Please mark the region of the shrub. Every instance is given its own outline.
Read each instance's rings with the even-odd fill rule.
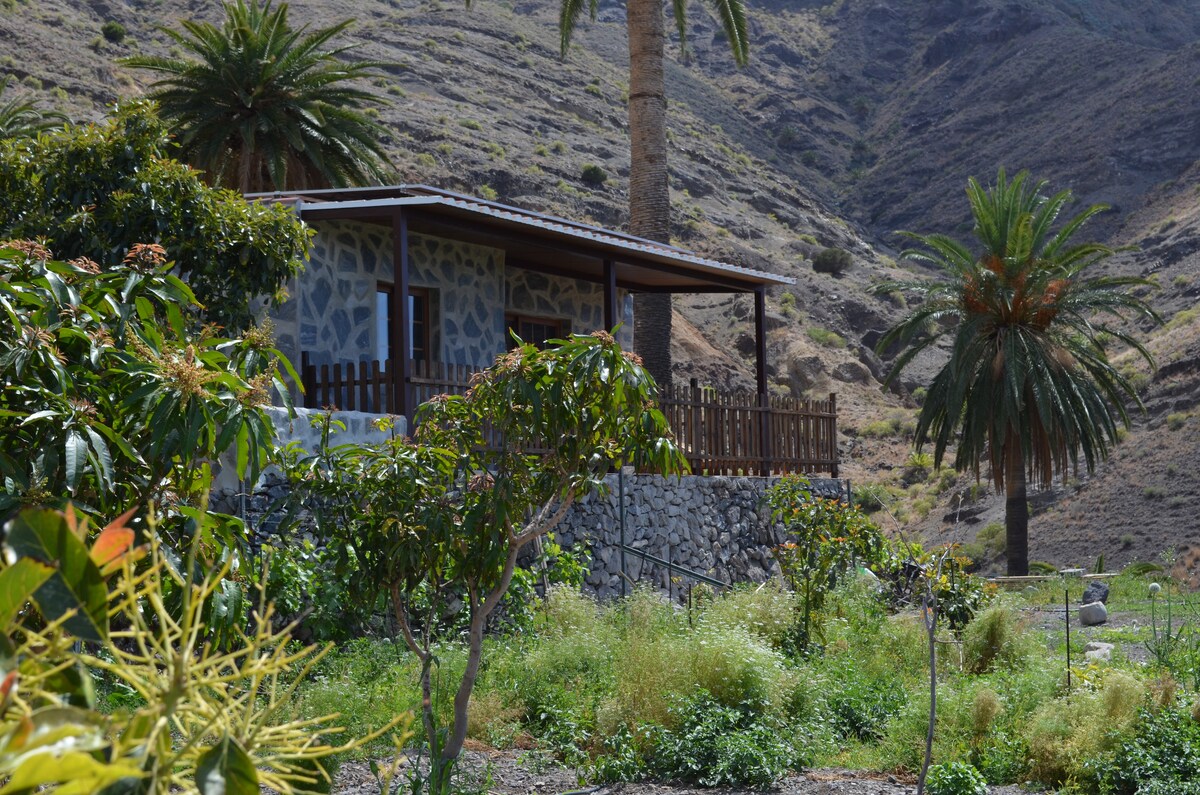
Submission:
[[[123,25],[116,21],[111,20],[104,23],[101,28],[101,32],[105,39],[111,43],[119,44],[127,37],[127,32]]]
[[[1191,414],[1180,412],[1176,413],[1172,413],[1167,416],[1166,421],[1168,428],[1173,431],[1179,430],[1185,426]]]
[[[161,245],[173,266],[171,273],[184,279],[204,309],[204,319],[233,333],[247,328],[260,310],[262,296],[279,297],[281,287],[300,269],[308,254],[310,230],[285,205],[244,201],[240,195],[206,186],[197,172],[167,157],[176,148],[169,131],[148,102],[123,102],[110,119],[100,124],[66,127],[0,150],[0,236],[41,240],[64,258],[88,256],[107,271],[119,266],[130,244],[152,242]]]
[[[1183,711],[1169,708],[1142,712],[1133,735],[1122,740],[1111,760],[1101,772],[1100,779],[1110,790],[1121,795],[1141,794],[1147,791],[1179,793],[1185,791],[1179,784],[1196,785],[1200,778],[1200,725]]]
[[[971,765],[961,762],[951,762],[931,766],[927,775],[926,784],[929,795],[986,795],[987,787],[983,776]]]
[[[852,255],[848,251],[838,248],[826,248],[814,255],[812,260],[813,270],[818,273],[839,275],[849,269],[852,263]]]
[[[608,176],[601,166],[594,164],[587,164],[582,167],[581,178],[584,183],[592,187],[598,187],[604,184],[607,180]]]
[[[706,787],[731,786],[748,786],[760,789],[769,788],[791,768],[795,752],[777,727],[762,721],[755,710],[724,705],[702,690],[672,708],[677,729],[660,733],[655,740],[652,755],[655,773],[667,778],[696,783]]]
[[[1073,779],[1077,781],[1093,780],[1106,774],[1097,772],[1102,762],[1110,755],[1124,730],[1128,729],[1139,717],[1137,709],[1142,700],[1144,691],[1141,683],[1129,674],[1117,672],[1106,676],[1099,692],[1085,692],[1048,702],[1038,709],[1031,718],[1027,732],[1032,776],[1036,780],[1049,785],[1056,785]],[[1131,753],[1121,770],[1137,771],[1136,753]],[[1156,742],[1167,738],[1155,737]],[[1171,754],[1181,749],[1173,748]],[[1184,742],[1191,738],[1181,737]]]
[[[995,604],[976,616],[966,627],[963,633],[963,645],[964,665],[969,672],[978,674],[991,670],[997,661],[1012,656],[1018,633],[1014,611],[1009,606],[1002,604]]]
[[[1007,541],[1005,524],[997,522],[993,522],[980,529],[976,536],[976,541],[982,545],[989,554],[996,556],[1005,554]]]
[[[786,589],[780,579],[773,579],[761,586],[747,585],[736,587],[723,593],[706,607],[700,621],[709,626],[742,629],[778,650],[784,649],[795,629],[796,603],[793,594]]]
[[[823,346],[833,348],[846,348],[846,341],[838,334],[830,330],[814,326],[806,328],[806,333],[810,339]]]

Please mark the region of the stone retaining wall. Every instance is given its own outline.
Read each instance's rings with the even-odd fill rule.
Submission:
[[[779,571],[771,550],[788,539],[781,525],[772,523],[762,497],[777,478],[701,476],[673,478],[628,473],[624,476],[625,536],[628,546],[725,583],[762,582]],[[589,569],[584,590],[604,599],[622,595],[620,485],[618,475],[608,476],[609,494],[592,497],[575,505],[554,534],[561,545],[584,554]],[[245,509],[252,526],[271,521],[261,513],[286,492],[286,485],[272,477],[244,499],[231,491],[217,494],[213,506],[236,514]],[[625,565],[629,584],[648,585],[681,597],[695,581],[676,572],[676,583],[670,586],[666,567],[644,560],[633,552],[626,552]]]
[[[626,545],[723,582],[762,582],[779,570],[770,550],[786,539],[782,527],[771,523],[768,509],[762,504],[764,492],[776,478],[695,476],[665,478],[657,475],[625,474],[625,531]],[[603,599],[622,594],[620,535],[620,492],[617,474],[608,477],[611,490],[608,496],[591,498],[575,506],[555,534],[561,546],[592,549],[587,589]],[[652,585],[666,591],[668,587],[666,567],[642,560],[636,553],[625,553],[626,573],[632,582]],[[691,578],[682,577],[682,590],[692,583]]]

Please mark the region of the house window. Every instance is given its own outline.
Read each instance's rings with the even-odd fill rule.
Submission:
[[[519,315],[509,313],[506,317],[506,327],[517,334],[524,342],[531,343],[540,348],[544,346],[548,340],[562,338],[569,332],[566,321],[559,319]],[[509,348],[514,344],[510,335],[507,341]]]
[[[433,348],[432,293],[429,289],[413,287],[409,289],[409,316],[410,320],[409,349],[410,359],[415,362],[431,362]],[[375,359],[385,364],[390,359],[391,327],[395,315],[395,285],[388,283],[379,283],[376,294],[376,332]]]

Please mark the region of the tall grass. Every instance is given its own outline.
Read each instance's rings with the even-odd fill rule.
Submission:
[[[779,582],[716,594],[689,611],[652,592],[638,589],[628,599],[604,604],[566,589],[555,589],[533,607],[531,629],[489,637],[470,713],[468,735],[493,747],[538,747],[600,780],[671,774],[688,753],[712,760],[713,769],[696,777],[727,782],[760,743],[767,763],[754,769],[756,786],[777,773],[780,763],[858,766],[881,770],[917,770],[923,754],[928,712],[928,646],[921,616],[915,611],[890,613],[872,585],[851,578],[833,591],[817,618],[822,635],[801,654],[795,645],[797,598]],[[1059,638],[1028,626],[1021,616],[1029,604],[1022,596],[999,596],[957,635],[939,629],[938,708],[934,753],[936,761],[972,763],[993,784],[1033,781],[1055,786],[1070,782],[1082,792],[1099,792],[1134,735],[1144,744],[1158,741],[1137,734],[1146,714],[1174,708],[1181,694],[1189,706],[1200,694],[1178,692],[1119,654],[1116,662],[1076,667],[1072,692],[1066,690]],[[357,641],[340,648],[302,690],[296,711],[307,716],[340,711],[352,732],[363,732],[420,703],[417,666],[400,646],[377,641]],[[450,641],[437,649],[442,684],[434,700],[442,720],[448,719],[451,697],[447,683],[456,683],[465,658],[460,645]],[[1113,596],[1126,599],[1146,589],[1146,579],[1119,577]]]

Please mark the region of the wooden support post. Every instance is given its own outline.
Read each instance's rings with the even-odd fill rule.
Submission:
[[[603,289],[604,311],[604,330],[611,332],[623,318],[618,309],[618,295],[615,263],[607,258],[603,264],[604,274]]]
[[[758,398],[759,432],[762,476],[770,476],[773,466],[770,408],[766,368],[766,356],[765,287],[761,286],[755,290],[755,319],[756,381]]]
[[[836,400],[836,393],[830,393],[830,411],[832,416],[828,423],[829,431],[829,441],[832,461],[831,472],[831,477],[838,478],[839,474],[838,447],[837,443],[836,420],[837,407]]]
[[[391,360],[388,364],[389,369],[396,368],[393,377],[393,393],[390,397],[390,413],[405,416],[408,424],[407,432],[411,433],[412,409],[409,389],[412,372],[412,364],[410,352],[411,338],[411,315],[409,297],[409,261],[408,218],[404,209],[396,209],[392,216],[394,287],[393,299],[395,310],[391,325],[389,346]]]

